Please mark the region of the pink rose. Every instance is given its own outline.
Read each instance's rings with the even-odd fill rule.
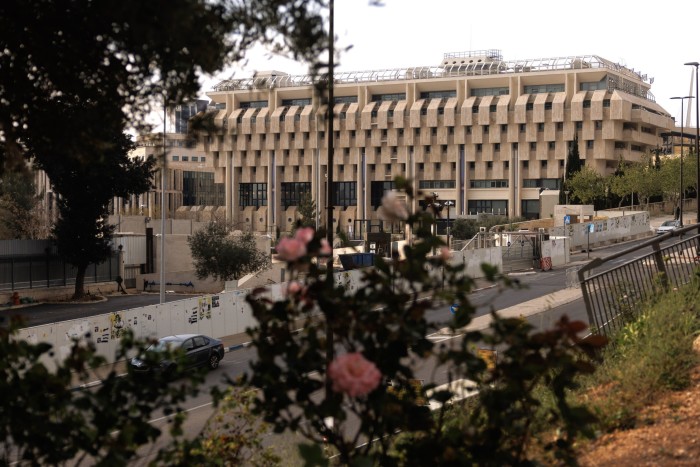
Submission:
[[[326,256],[330,255],[332,252],[332,250],[329,243],[327,239],[323,238],[321,241],[320,246],[320,254]]]
[[[300,282],[296,281],[292,281],[288,283],[287,290],[287,295],[295,295],[302,291],[303,288]]]
[[[441,259],[445,262],[449,261],[452,255],[452,254],[449,248],[445,246],[443,246],[440,251],[440,255]]]
[[[297,238],[283,237],[280,240],[276,248],[278,258],[284,261],[293,262],[304,256],[306,253],[306,244]]]
[[[398,194],[393,191],[386,191],[382,199],[381,210],[380,217],[388,221],[407,220],[409,215],[407,208],[403,200],[399,198]]]
[[[371,392],[378,387],[381,379],[381,374],[374,363],[365,359],[361,353],[356,352],[339,356],[329,365],[328,374],[332,382],[332,389],[336,392],[346,393],[351,397],[359,397],[364,396]]]
[[[296,239],[302,241],[305,245],[309,243],[314,237],[314,229],[310,227],[303,227],[305,228],[300,228],[296,230],[294,237]]]

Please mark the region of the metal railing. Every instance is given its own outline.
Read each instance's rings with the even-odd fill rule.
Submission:
[[[695,224],[655,237],[636,246],[603,258],[596,258],[578,270],[578,277],[591,328],[592,333],[610,336],[636,318],[644,303],[651,299],[660,292],[689,283],[699,266],[700,236],[695,234],[700,224]],[[634,252],[643,252],[647,253],[636,255],[634,260],[616,266],[615,260]],[[675,238],[679,240],[662,247],[662,242]]]

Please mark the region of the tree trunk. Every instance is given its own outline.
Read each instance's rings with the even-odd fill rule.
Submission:
[[[78,300],[82,299],[85,295],[84,284],[85,276],[87,265],[78,265],[77,268],[74,293],[72,299],[74,300]]]

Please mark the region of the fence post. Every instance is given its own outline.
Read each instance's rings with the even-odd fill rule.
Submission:
[[[661,278],[662,285],[665,290],[667,290],[669,285],[668,276],[665,263],[662,256],[659,242],[652,244],[652,248],[654,252],[654,259],[656,263],[658,270],[662,273]]]

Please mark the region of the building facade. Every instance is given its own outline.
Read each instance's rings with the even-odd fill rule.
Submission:
[[[377,208],[385,191],[394,188],[393,178],[400,175],[411,180],[415,189],[438,194],[441,201],[451,201],[450,218],[484,212],[512,216],[539,217],[540,188],[558,189],[570,146],[577,137],[581,159],[601,174],[613,173],[620,159],[636,162],[647,151],[662,145],[662,133],[675,126],[668,112],[655,102],[650,90],[652,78],[594,55],[505,62],[498,50],[445,54],[440,66],[376,71],[337,73],[334,80],[333,134],[327,134],[327,109],[310,76],[293,76],[278,72],[259,73],[253,78],[221,81],[208,95],[219,108],[213,115],[219,132],[201,137],[199,147],[215,171],[217,181],[225,184],[226,218],[259,232],[289,231],[296,219],[300,194],[310,191],[321,214],[320,225],[325,220],[328,137],[333,138],[333,200],[335,225],[353,236],[362,222],[378,220]],[[407,201],[412,209],[421,209],[421,198]]]

